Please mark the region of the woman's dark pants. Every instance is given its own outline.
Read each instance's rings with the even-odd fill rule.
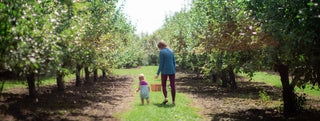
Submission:
[[[173,75],[161,75],[162,88],[164,96],[165,96],[166,99],[167,97],[167,93],[166,84],[168,76],[169,76],[169,78],[171,89],[172,100],[174,103],[175,99],[176,90],[175,87],[175,74],[171,74]]]

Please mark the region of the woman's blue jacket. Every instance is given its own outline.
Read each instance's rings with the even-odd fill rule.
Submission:
[[[175,68],[175,62],[176,64],[174,54],[172,50],[168,48],[162,48],[164,49],[160,50],[159,54],[160,62],[157,74],[158,76],[161,72],[161,75],[169,75],[174,74],[176,73]]]

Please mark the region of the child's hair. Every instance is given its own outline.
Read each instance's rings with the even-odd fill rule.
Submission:
[[[140,81],[145,79],[144,76],[144,74],[140,74],[139,77],[139,79]]]

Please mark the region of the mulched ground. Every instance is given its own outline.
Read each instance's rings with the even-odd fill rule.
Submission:
[[[45,86],[38,89],[39,95],[37,99],[33,100],[27,98],[28,90],[25,88],[16,88],[8,90],[1,95],[0,102],[0,120],[40,120],[44,121],[55,120],[102,120],[120,120],[113,116],[113,114],[128,110],[131,102],[134,100],[134,91],[133,87],[134,83],[134,77],[130,76],[119,76],[115,75],[107,78],[99,78],[97,82],[93,82],[89,84],[84,84],[79,87],[74,86],[75,84],[75,80],[70,81],[66,84],[67,86],[65,92],[59,92],[55,91],[56,85]]]
[[[75,80],[69,81],[65,92],[59,92],[55,91],[56,85],[45,86],[38,88],[39,95],[37,99],[33,100],[27,98],[28,90],[25,88],[14,88],[6,91],[0,95],[0,120],[44,120],[48,121],[53,120],[99,120],[121,120],[113,115],[115,114],[130,110],[130,104],[135,99],[134,81],[135,76],[113,75],[106,78],[99,78],[97,82],[93,82],[89,84],[84,84],[79,87],[74,86]],[[198,114],[204,117],[204,120],[223,121],[227,120],[238,121],[253,121],[260,120],[271,121],[293,120],[291,121],[300,120],[310,121],[320,119],[320,97],[315,97],[307,96],[307,110],[302,111],[291,117],[284,117],[282,113],[282,102],[281,89],[259,82],[250,82],[245,78],[237,76],[236,78],[238,89],[234,90],[227,88],[223,88],[216,83],[209,82],[191,73],[179,71],[176,75],[177,92],[185,94],[194,101],[189,106],[199,108]],[[270,101],[263,101],[259,95],[264,91],[270,97]]]

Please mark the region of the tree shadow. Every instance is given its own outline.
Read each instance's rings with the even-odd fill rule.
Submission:
[[[238,88],[233,90],[229,88],[222,87],[217,83],[213,83],[195,75],[189,74],[189,75],[178,77],[176,79],[177,90],[183,93],[187,93],[193,96],[193,98],[197,98],[195,103],[205,103],[203,104],[196,104],[203,108],[202,115],[207,116],[212,118],[210,119],[215,121],[224,120],[249,121],[263,120],[267,121],[272,120],[282,121],[293,120],[315,120],[319,119],[320,115],[318,108],[315,107],[319,105],[319,99],[310,99],[306,100],[314,104],[305,105],[306,109],[290,117],[284,117],[282,113],[282,89],[262,82],[258,82],[248,81],[248,79],[240,76],[236,76],[236,81]],[[262,96],[268,96],[271,98],[266,102],[262,101]],[[262,95],[264,91],[266,95]]]
[[[262,82],[251,82],[246,80],[246,78],[240,76],[236,76],[236,82],[238,87],[237,89],[233,89],[227,88],[221,86],[217,83],[214,83],[206,80],[200,77],[185,77],[177,78],[176,80],[176,84],[179,88],[177,89],[179,92],[195,94],[200,96],[201,97],[225,98],[239,98],[248,99],[248,98],[256,100],[260,98],[259,94],[264,91],[265,92],[269,95],[271,100],[278,100],[282,98],[281,92],[281,88],[276,87],[268,85]]]
[[[256,120],[263,121],[309,121],[318,120],[320,117],[320,111],[314,110],[304,110],[300,112],[298,112],[290,117],[285,117],[279,112],[277,110],[268,108],[269,109],[250,109],[243,111],[231,112],[216,114],[208,114],[212,117],[212,121],[230,120],[235,121],[258,121]]]
[[[157,103],[152,104],[160,108],[172,108],[176,106],[173,104],[167,104]]]
[[[119,103],[122,99],[130,94],[131,90],[122,90],[132,86],[134,82],[132,77],[128,77],[124,76],[118,77],[116,76],[108,79],[106,78],[99,78],[97,82],[95,82],[84,84],[78,87],[74,86],[76,81],[69,81],[64,92],[60,92],[56,90],[56,85],[52,85],[40,87],[37,98],[35,99],[28,98],[28,96],[24,94],[19,94],[5,93],[1,94],[0,105],[0,113],[6,115],[11,115],[18,120],[64,120],[66,115],[90,117],[94,119],[100,119],[111,118],[113,115],[103,115],[103,112],[111,112],[112,109],[119,105]],[[90,112],[90,110],[97,111],[95,112]],[[93,114],[98,113],[99,115]]]

